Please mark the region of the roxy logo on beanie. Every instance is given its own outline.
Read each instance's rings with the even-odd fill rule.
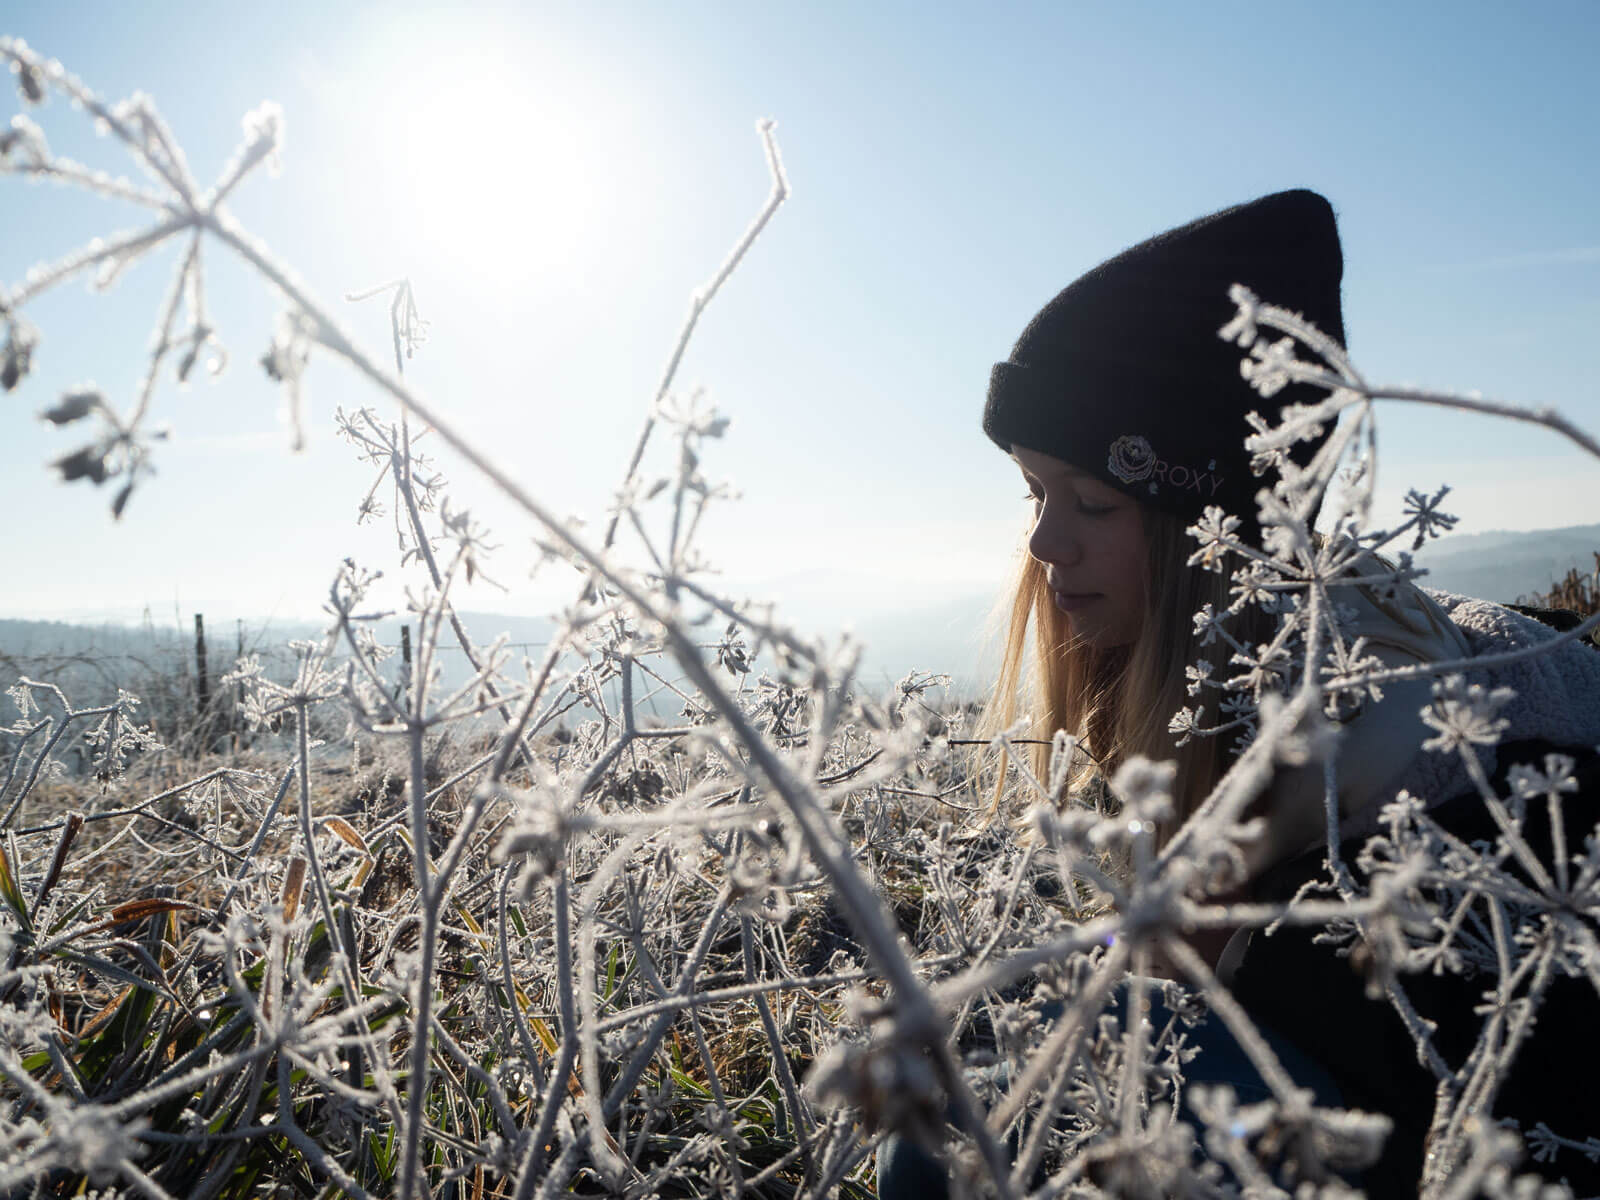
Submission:
[[[1162,481],[1177,489],[1190,489],[1204,496],[1214,496],[1224,483],[1224,477],[1215,473],[1217,463],[1215,459],[1210,460],[1205,471],[1181,464],[1173,464],[1157,456],[1149,441],[1141,435],[1124,434],[1111,443],[1106,468],[1112,476],[1128,485],[1149,479],[1149,492],[1158,495]]]
[[[1111,444],[1106,468],[1117,478],[1125,483],[1133,483],[1143,480],[1150,475],[1157,460],[1151,445],[1144,437],[1136,435],[1123,435]]]

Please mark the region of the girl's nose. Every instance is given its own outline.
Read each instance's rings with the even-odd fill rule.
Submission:
[[[1043,563],[1055,563],[1068,566],[1075,565],[1082,557],[1082,544],[1071,522],[1056,514],[1047,507],[1038,515],[1028,541],[1028,549],[1031,556]]]

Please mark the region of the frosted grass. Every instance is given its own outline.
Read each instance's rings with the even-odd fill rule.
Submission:
[[[283,154],[284,114],[263,105],[216,182],[203,188],[149,97],[110,103],[15,39],[0,42],[26,106],[60,95],[133,158],[141,184],[56,157],[36,121],[19,113],[0,134],[0,172],[87,189],[154,214],[144,229],[94,239],[0,291],[0,383],[17,389],[48,345],[23,314],[45,292],[86,274],[101,288],[169,244],[180,255],[138,390],[126,407],[97,391],[65,394],[45,417],[87,439],[54,464],[64,479],[110,486],[116,514],[150,477],[159,381],[228,364],[204,301],[208,254],[251,266],[286,306],[259,364],[284,389],[296,447],[304,440],[302,379],[312,356],[343,358],[395,409],[340,411],[337,428],[372,474],[359,518],[394,522],[418,637],[411,671],[394,686],[374,635],[373,571],[349,562],[331,572],[325,636],[295,645],[292,679],[245,659],[232,677],[251,723],[285,729],[293,745],[274,775],[224,765],[140,798],[132,768],[153,747],[131,698],[82,710],[45,682],[20,681],[0,793],[0,952],[0,1191],[103,1187],[106,1195],[247,1196],[291,1176],[321,1195],[867,1195],[874,1140],[891,1129],[941,1145],[958,1192],[996,1196],[1237,1195],[1350,1196],[1340,1172],[1374,1161],[1390,1128],[1384,1115],[1316,1108],[1186,936],[1193,929],[1304,925],[1356,941],[1439,1085],[1424,1196],[1533,1195],[1513,1164],[1597,1153],[1585,1130],[1509,1129],[1483,1120],[1558,973],[1600,982],[1592,922],[1600,913],[1600,842],[1560,846],[1547,869],[1522,831],[1531,804],[1560,828],[1574,764],[1560,755],[1515,770],[1511,795],[1497,795],[1472,751],[1498,741],[1506,695],[1466,683],[1463,662],[1391,670],[1343,632],[1340,589],[1414,579],[1410,553],[1454,524],[1438,494],[1412,493],[1400,525],[1371,527],[1378,401],[1424,403],[1542,424],[1600,457],[1595,439],[1550,411],[1370,384],[1321,332],[1237,286],[1223,330],[1264,402],[1293,380],[1321,387],[1324,401],[1253,417],[1262,545],[1240,542],[1238,515],[1210,509],[1193,528],[1196,565],[1231,573],[1235,603],[1194,617],[1214,655],[1190,667],[1191,705],[1171,718],[1175,736],[1239,738],[1239,754],[1212,794],[1163,845],[1155,830],[1172,815],[1173,767],[1135,759],[1091,797],[1067,789],[1073,740],[1058,736],[1042,782],[1014,752],[1022,727],[969,757],[966,712],[937,702],[939,675],[914,674],[880,698],[857,687],[849,642],[808,642],[770,610],[719,593],[694,544],[704,512],[727,497],[703,472],[728,420],[677,386],[677,368],[700,319],[789,194],[772,124],[758,127],[771,193],[689,305],[597,539],[563,521],[404,378],[427,327],[404,279],[347,297],[390,301],[393,369],[357,343],[296,276],[227,212],[228,197]],[[1335,720],[1394,680],[1435,676],[1424,751],[1457,756],[1501,832],[1499,849],[1464,845],[1430,818],[1425,797],[1395,797],[1353,871],[1339,853]],[[550,560],[578,574],[556,638],[538,661],[469,639],[451,593],[493,567],[494,546],[423,449],[444,444],[515,503]],[[1223,904],[1255,832],[1245,814],[1282,765],[1321,764],[1326,798],[1326,887],[1285,904]],[[1467,1060],[1447,1062],[1406,993],[1412,971],[1484,972],[1495,997]],[[1229,1088],[1192,1088],[1196,1127],[1176,1118],[1192,1021],[1205,1011],[1231,1031],[1273,1096],[1242,1106]],[[341,813],[313,789],[318,732],[336,728],[388,756],[393,783],[367,811]],[[106,790],[90,810],[24,829],[13,821],[44,794],[79,729]],[[88,866],[111,849],[154,866],[151,895],[126,900]],[[1270,642],[1244,645],[1233,620],[1253,605],[1278,616]],[[443,761],[449,733],[487,716],[497,731]],[[458,645],[472,674],[446,695],[437,654]],[[1305,468],[1286,451],[1339,422]],[[1010,821],[983,819],[997,769]],[[1159,1030],[1146,1019],[1154,994],[1182,1018]],[[1331,535],[1314,538],[1308,521],[1326,491]],[[1125,983],[1134,1019],[1123,1025],[1109,999]],[[1543,649],[1592,631],[1599,616]]]

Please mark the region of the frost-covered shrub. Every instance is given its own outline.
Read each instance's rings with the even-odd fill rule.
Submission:
[[[1474,776],[1501,828],[1494,851],[1455,843],[1415,800],[1396,798],[1355,876],[1330,836],[1326,888],[1284,904],[1223,905],[1253,831],[1246,813],[1279,766],[1323,762],[1335,719],[1397,677],[1341,633],[1340,588],[1400,584],[1415,575],[1407,550],[1376,552],[1450,527],[1439,495],[1415,495],[1401,527],[1369,529],[1375,397],[1390,396],[1536,419],[1598,449],[1554,415],[1369,386],[1332,341],[1240,288],[1225,329],[1265,400],[1291,379],[1323,384],[1327,400],[1256,421],[1263,547],[1241,544],[1235,515],[1212,510],[1194,528],[1197,562],[1233,573],[1237,605],[1196,615],[1218,653],[1191,673],[1197,703],[1172,718],[1177,736],[1243,736],[1237,759],[1209,799],[1163,843],[1156,831],[1172,815],[1173,768],[1136,759],[1081,796],[1066,789],[1073,742],[1060,736],[1042,782],[1001,734],[994,754],[965,757],[966,714],[937,703],[937,676],[910,675],[886,698],[855,686],[849,645],[805,642],[768,612],[717,593],[693,548],[701,513],[721,496],[702,469],[727,421],[663,380],[600,538],[572,529],[407,385],[403,365],[425,331],[406,283],[376,290],[392,298],[394,371],[369,354],[226,209],[229,194],[280,149],[284,117],[270,105],[246,117],[244,141],[216,184],[202,188],[148,97],[108,104],[16,40],[1,41],[27,105],[62,93],[132,154],[147,182],[136,184],[53,155],[39,125],[19,114],[0,136],[0,169],[82,186],[151,211],[147,229],[94,242],[0,293],[5,389],[19,387],[46,345],[23,314],[40,293],[87,272],[103,283],[168,241],[183,247],[140,392],[125,411],[99,392],[66,395],[46,416],[86,440],[55,463],[63,479],[109,485],[119,514],[159,452],[147,422],[163,370],[187,377],[205,351],[224,364],[204,303],[202,250],[238,256],[280,292],[287,308],[260,361],[297,413],[310,356],[342,357],[399,406],[396,420],[369,409],[340,413],[340,430],[376,475],[359,511],[395,520],[420,634],[412,673],[396,688],[380,671],[370,570],[348,562],[333,572],[325,636],[294,645],[294,672],[273,678],[246,660],[231,677],[248,720],[289,730],[296,751],[269,773],[226,765],[151,795],[128,795],[123,768],[148,747],[128,697],[88,710],[37,681],[20,681],[1,796],[6,824],[44,780],[65,730],[93,722],[109,790],[93,807],[12,831],[0,854],[0,1075],[5,1081],[0,1191],[63,1195],[108,1185],[139,1195],[245,1196],[281,1186],[347,1196],[624,1194],[863,1194],[875,1137],[890,1130],[941,1146],[956,1184],[984,1194],[1251,1194],[1350,1195],[1340,1175],[1373,1161],[1389,1129],[1384,1115],[1317,1108],[1187,939],[1194,927],[1323,926],[1363,952],[1378,990],[1405,1013],[1407,970],[1480,971],[1500,1000],[1466,1064],[1443,1062],[1417,1022],[1418,1050],[1441,1080],[1428,1195],[1533,1194],[1510,1176],[1520,1137],[1483,1120],[1539,996],[1522,992],[1508,1031],[1509,988],[1560,969],[1593,979],[1600,846],[1591,840],[1535,873],[1521,823],[1534,804],[1559,813],[1572,764],[1529,766],[1505,797]],[[452,588],[488,567],[489,541],[416,448],[423,426],[524,511],[550,557],[577,569],[557,639],[537,662],[471,640],[451,605]],[[1271,1097],[1246,1104],[1228,1088],[1191,1089],[1192,1122],[1175,1118],[1198,1021],[1225,1023],[1261,1074]],[[1441,663],[1428,746],[1471,765],[1473,746],[1497,739],[1503,695],[1470,686]],[[381,744],[386,782],[344,809],[316,785],[315,733],[331,717],[362,745]],[[696,302],[669,362],[787,193],[772,128],[761,126],[773,194]],[[1584,1131],[1521,1130],[1535,1159],[1597,1153]],[[1269,644],[1238,642],[1228,619],[1252,604],[1278,617]],[[496,734],[446,762],[440,734],[488,716]],[[468,657],[471,678],[446,693],[436,655],[452,642]],[[1310,467],[1294,467],[1285,448],[1344,417]],[[1337,477],[1326,538],[1308,528],[1309,501]],[[1004,805],[1018,821],[988,820],[993,770],[1007,770]],[[671,436],[671,468],[652,475],[645,447]]]

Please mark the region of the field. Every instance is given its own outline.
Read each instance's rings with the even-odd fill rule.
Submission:
[[[1271,646],[1240,645],[1224,611],[1199,616],[1234,653],[1174,719],[1174,732],[1250,734],[1235,766],[1193,818],[1157,844],[1174,802],[1172,770],[1140,759],[1095,778],[1071,738],[1024,720],[1002,729],[943,697],[943,676],[915,672],[886,692],[857,684],[849,640],[802,641],[775,616],[720,595],[694,550],[702,513],[720,498],[701,467],[728,430],[722,415],[679,393],[674,372],[698,321],[789,196],[775,130],[760,128],[771,195],[695,298],[606,519],[577,530],[406,384],[425,332],[408,282],[387,285],[393,345],[367,350],[228,212],[227,197],[277,156],[285,116],[268,104],[244,118],[245,139],[219,181],[202,187],[147,97],[111,104],[16,40],[0,40],[26,112],[0,131],[3,174],[49,177],[147,207],[149,228],[95,242],[0,292],[4,390],[19,391],[47,343],[28,321],[29,302],[70,279],[120,268],[169,242],[179,257],[139,396],[125,411],[92,389],[49,399],[48,419],[85,437],[54,468],[119,511],[151,486],[157,380],[191,372],[215,336],[204,302],[207,255],[241,260],[284,298],[284,316],[260,364],[296,415],[308,360],[340,359],[371,386],[373,407],[341,412],[339,424],[396,527],[416,638],[403,669],[377,635],[372,573],[347,562],[329,592],[326,629],[267,660],[246,654],[215,680],[219,724],[200,732],[124,693],[89,701],[27,676],[10,689],[1,757],[0,1195],[190,1197],[870,1196],[875,1146],[888,1131],[936,1144],[957,1190],[976,1195],[1342,1196],[1384,1143],[1385,1116],[1316,1107],[1186,939],[1198,927],[1328,926],[1358,943],[1377,991],[1404,1012],[1412,976],[1476,969],[1491,1000],[1468,1053],[1446,1062],[1418,1024],[1418,1053],[1439,1080],[1423,1195],[1542,1195],[1532,1165],[1600,1156],[1592,1129],[1508,1129],[1486,1120],[1553,974],[1599,983],[1600,841],[1573,847],[1553,878],[1527,886],[1529,795],[1559,824],[1565,772],[1515,799],[1483,786],[1501,845],[1465,847],[1442,835],[1419,805],[1394,804],[1360,864],[1331,857],[1316,894],[1231,909],[1248,809],[1279,765],[1327,755],[1333,713],[1395,678],[1339,633],[1337,581],[1355,571],[1378,585],[1408,578],[1411,552],[1452,525],[1440,494],[1414,494],[1406,521],[1386,531],[1367,527],[1377,397],[1454,407],[1542,425],[1600,457],[1593,439],[1555,414],[1373,385],[1316,329],[1240,288],[1227,329],[1266,402],[1291,378],[1323,386],[1325,402],[1266,420],[1252,446],[1270,468],[1309,429],[1344,419],[1312,473],[1269,493],[1266,553],[1243,546],[1220,510],[1195,526],[1196,552],[1279,618]],[[552,643],[532,656],[472,641],[451,592],[493,565],[488,532],[450,505],[449,483],[415,451],[425,430],[513,501],[551,559],[574,569]],[[1230,1028],[1273,1093],[1258,1105],[1199,1088],[1179,1121],[1187,1049],[1205,1019]],[[1427,717],[1438,751],[1472,763],[1510,697],[1468,688],[1442,679]],[[48,100],[57,119],[98,121],[147,177],[137,186],[53,155],[39,123]],[[1296,502],[1334,478],[1337,537],[1314,539]],[[471,666],[460,686],[441,686],[439,658],[451,645]],[[645,449],[666,440],[671,471],[650,475]]]

